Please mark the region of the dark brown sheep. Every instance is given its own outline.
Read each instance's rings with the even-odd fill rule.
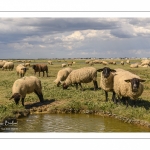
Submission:
[[[39,72],[39,78],[40,76],[40,72],[43,72],[43,78],[44,76],[44,72],[45,70],[48,78],[48,66],[45,64],[36,64],[31,67],[34,69],[35,74],[36,76],[36,72]]]

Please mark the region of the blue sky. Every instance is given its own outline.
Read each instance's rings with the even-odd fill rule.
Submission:
[[[26,18],[22,17],[14,17],[10,18],[4,17],[0,17],[0,59],[7,59],[11,58],[16,59],[27,59],[48,58],[87,58],[91,57],[102,58],[130,57],[150,57],[150,18],[142,17],[143,18],[137,17],[133,18],[105,17],[98,18],[92,17],[88,18],[88,17],[81,18],[65,17],[46,17],[42,18],[38,17],[31,17]]]

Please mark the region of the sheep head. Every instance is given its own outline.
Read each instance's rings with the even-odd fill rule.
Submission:
[[[19,101],[21,97],[21,94],[17,93],[14,93],[10,99],[8,100],[14,99],[14,100],[17,106],[19,103]]]
[[[99,72],[103,71],[102,72],[102,73],[104,77],[104,78],[108,78],[109,77],[111,72],[116,72],[116,70],[112,69],[109,68],[109,67],[105,67],[101,69],[96,70]]]
[[[135,78],[131,78],[133,79],[128,79],[124,80],[125,82],[130,83],[131,83],[132,92],[137,92],[140,84],[140,82],[145,82],[146,80]]]

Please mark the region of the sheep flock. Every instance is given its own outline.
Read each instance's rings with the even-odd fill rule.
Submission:
[[[47,83],[52,85],[58,89],[58,91],[61,89],[65,90],[68,89],[79,91],[78,87],[79,85],[82,91],[86,90],[85,85],[93,82],[93,87],[89,89],[95,92],[104,92],[105,96],[105,101],[108,102],[109,98],[108,93],[111,93],[111,99],[114,103],[121,102],[125,100],[127,107],[128,105],[128,100],[132,101],[136,107],[136,102],[142,95],[144,91],[144,83],[146,80],[141,76],[137,75],[136,69],[142,68],[143,69],[150,69],[150,60],[146,59],[140,61],[135,59],[134,61],[125,59],[123,60],[91,59],[86,60],[81,63],[75,60],[64,61],[63,59],[58,61],[53,60],[53,61],[38,62],[32,61],[26,62],[28,61],[12,61],[4,60],[0,61],[1,72],[7,72],[9,73],[14,72],[14,77],[15,75],[14,81],[12,85],[12,95],[10,99],[14,99],[15,103],[19,104],[20,98],[24,107],[24,100],[27,94],[34,93],[37,95],[40,102],[43,103],[45,98],[43,92],[44,89],[42,85],[45,79]],[[43,76],[40,76],[40,72],[43,72]],[[76,89],[72,88],[75,84]],[[35,73],[38,72],[38,75]]]

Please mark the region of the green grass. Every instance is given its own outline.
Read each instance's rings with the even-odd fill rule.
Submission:
[[[68,90],[63,90],[61,86],[57,87],[53,81],[56,79],[57,73],[61,68],[62,70],[61,64],[65,62],[63,59],[60,63],[56,60],[52,60],[54,65],[48,65],[49,69],[49,77],[42,77],[42,72],[40,77],[38,77],[38,73],[36,76],[41,80],[42,84],[42,88],[44,99],[49,100],[55,99],[56,102],[59,102],[59,105],[55,105],[51,104],[51,109],[70,110],[70,112],[79,113],[82,111],[89,112],[107,112],[111,114],[114,114],[125,117],[138,119],[143,120],[150,122],[150,93],[149,95],[150,87],[150,68],[130,68],[128,64],[126,64],[123,66],[119,64],[120,60],[116,60],[117,65],[107,65],[113,69],[118,68],[122,68],[130,71],[137,74],[144,79],[146,79],[144,86],[145,88],[143,94],[139,98],[138,104],[136,108],[129,106],[127,109],[126,106],[122,104],[114,104],[111,100],[112,93],[109,93],[109,101],[105,103],[105,95],[103,90],[99,90],[95,91],[93,89],[93,83],[82,84],[85,90],[81,91],[80,89],[76,90],[75,86],[69,86]],[[3,119],[4,117],[12,115],[12,111],[21,109],[25,109],[20,103],[17,107],[13,100],[8,100],[11,96],[11,89],[13,84],[15,80],[19,78],[16,73],[15,69],[12,71],[6,71],[0,70],[0,76],[1,74],[0,83],[0,119]],[[32,103],[39,102],[38,97],[33,93],[27,95],[25,99],[25,103]],[[76,62],[72,67],[74,69],[80,68],[86,66],[90,66],[87,64],[85,64],[85,60],[81,59],[79,60],[72,60]],[[34,75],[33,69],[30,67],[26,74],[26,76]],[[48,60],[35,60],[31,63],[47,63]],[[101,64],[95,64],[94,66],[96,69],[105,67]],[[99,86],[100,78],[100,74],[99,72],[97,80]],[[131,60],[131,62],[140,62],[140,60]],[[15,68],[19,64],[15,61]],[[73,61],[71,60],[65,60],[68,61]]]

